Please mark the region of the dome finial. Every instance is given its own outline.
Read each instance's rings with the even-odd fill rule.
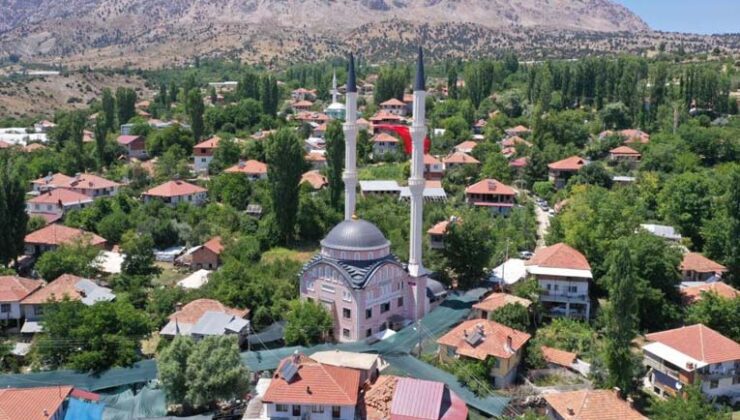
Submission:
[[[355,220],[359,220],[359,218],[356,213],[353,213],[351,219],[357,221]]]

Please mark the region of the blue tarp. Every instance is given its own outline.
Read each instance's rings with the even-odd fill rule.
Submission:
[[[105,406],[103,403],[87,402],[74,398],[70,398],[64,418],[64,420],[100,420],[102,419]]]

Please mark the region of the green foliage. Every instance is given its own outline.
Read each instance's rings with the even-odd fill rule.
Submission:
[[[600,112],[600,117],[605,129],[618,130],[629,128],[631,121],[629,110],[626,105],[620,102],[607,104]]]
[[[446,265],[461,288],[466,289],[474,286],[483,280],[486,273],[486,268],[491,258],[492,251],[491,234],[492,229],[490,220],[491,216],[488,212],[482,211],[468,212],[463,219],[449,225],[445,238],[445,247],[442,253],[445,259]]]
[[[341,124],[338,120],[333,120],[328,124],[325,136],[326,144],[327,178],[331,204],[335,209],[339,208],[344,186],[342,175],[344,169],[345,149],[345,141]]]
[[[535,336],[528,345],[529,351],[527,355],[528,364],[535,367],[544,367],[544,361],[539,350],[541,346],[556,348],[575,353],[587,360],[593,357],[596,347],[596,332],[586,323],[566,318],[556,318],[551,323],[537,329]]]
[[[319,343],[327,339],[329,333],[333,327],[333,320],[331,315],[321,304],[308,301],[295,300],[290,302],[288,311],[286,315],[286,324],[284,332],[286,345],[311,345]]]
[[[177,335],[172,341],[159,355],[157,359],[157,365],[158,379],[167,396],[167,400],[171,403],[180,403],[186,401],[186,396],[188,389],[188,381],[186,376],[187,362],[189,357],[191,356],[196,345],[190,337],[181,335]]]
[[[135,106],[137,99],[136,93],[132,88],[119,87],[116,91],[116,103],[117,115],[119,124],[124,124],[129,122],[129,120],[135,116]],[[108,108],[104,109],[107,120],[107,116]]]
[[[737,342],[740,342],[740,299],[728,299],[711,292],[702,292],[701,299],[689,306],[686,315],[686,323],[687,325],[700,323],[719,332],[723,335]]]
[[[728,409],[718,409],[712,402],[705,399],[698,385],[690,385],[684,388],[683,395],[679,395],[663,400],[655,399],[649,410],[651,419],[658,420],[691,420],[695,419],[716,420],[730,420],[732,416]]]
[[[155,258],[153,250],[154,246],[154,241],[151,235],[147,234],[138,234],[134,231],[130,231],[123,236],[121,243],[121,252],[125,255],[121,269],[123,274],[130,276],[142,276],[157,275],[161,273],[161,269],[155,263]]]
[[[194,139],[196,143],[203,137],[204,131],[204,125],[203,116],[205,108],[200,91],[196,87],[187,93],[187,97],[185,107],[189,117]]]
[[[472,359],[458,359],[449,368],[454,372],[457,379],[460,383],[468,388],[478,396],[485,396],[493,394],[493,388],[489,382],[489,374],[495,362],[495,358],[489,357],[485,362]]]
[[[181,127],[178,123],[169,127],[153,132],[147,139],[147,152],[151,157],[159,156],[166,152],[171,148],[176,145],[184,151],[186,150],[191,151],[194,144],[192,133]]]
[[[248,205],[252,194],[252,189],[251,184],[245,173],[224,173],[212,178],[208,189],[212,201],[217,201],[231,206],[238,210],[245,210]]]
[[[149,334],[149,324],[146,316],[126,301],[100,302],[90,306],[85,306],[79,301],[71,301],[66,298],[59,302],[47,304],[43,319],[44,333],[34,346],[42,361],[53,367],[67,366],[81,372],[99,372],[114,366],[129,366],[140,359],[139,341]]]
[[[102,92],[102,97],[101,101],[102,105],[102,122],[104,123],[106,132],[114,132],[115,130],[116,115],[115,110],[115,99],[112,92],[109,88],[104,88]]]
[[[44,280],[51,281],[63,274],[72,274],[84,277],[90,277],[94,274],[95,270],[93,263],[100,253],[100,249],[89,245],[89,244],[83,236],[80,240],[67,244],[61,245],[57,249],[46,252],[39,257],[34,268]]]
[[[304,152],[300,141],[290,129],[281,129],[276,134],[272,135],[267,139],[266,150],[266,155],[268,167],[268,177],[271,189],[273,212],[277,220],[277,227],[280,232],[280,241],[285,244],[293,240],[299,203],[299,183],[306,164],[304,158]]]
[[[379,73],[378,78],[375,84],[374,95],[374,99],[376,106],[392,98],[402,100],[404,92],[410,80],[410,75],[407,68],[391,68],[387,67],[381,69]]]
[[[12,159],[0,155],[0,265],[6,265],[17,258],[24,251],[24,240],[29,219],[25,209],[25,189]]]
[[[260,85],[260,97],[262,104],[262,109],[265,114],[273,116],[276,115],[279,102],[279,92],[276,79],[270,75],[266,75],[262,77]]]
[[[232,137],[222,137],[219,142],[217,147],[214,151],[213,158],[209,166],[209,173],[216,174],[222,171],[226,168],[235,164],[238,163],[241,155],[241,151],[240,147]]]
[[[530,325],[529,314],[528,310],[523,305],[517,304],[509,304],[497,309],[490,314],[489,319],[490,319],[499,323],[520,331],[527,331]]]
[[[712,197],[709,193],[713,186],[713,181],[703,173],[683,173],[668,180],[658,197],[659,212],[669,224],[673,225],[685,236],[691,239],[693,245],[700,249],[703,245],[704,241],[700,233],[703,225],[710,216],[712,204]]]

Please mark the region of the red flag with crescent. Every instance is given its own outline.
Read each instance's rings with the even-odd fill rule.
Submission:
[[[404,142],[404,147],[406,155],[411,155],[412,151],[412,138],[410,132],[409,126],[404,125],[386,124],[379,124],[374,126],[375,131],[381,131],[392,132],[398,135]],[[424,140],[424,152],[425,154],[429,153],[431,146],[431,139],[427,136]]]

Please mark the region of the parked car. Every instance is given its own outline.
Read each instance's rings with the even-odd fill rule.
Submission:
[[[519,254],[520,258],[526,260],[528,260],[534,255],[532,251],[521,251]]]

